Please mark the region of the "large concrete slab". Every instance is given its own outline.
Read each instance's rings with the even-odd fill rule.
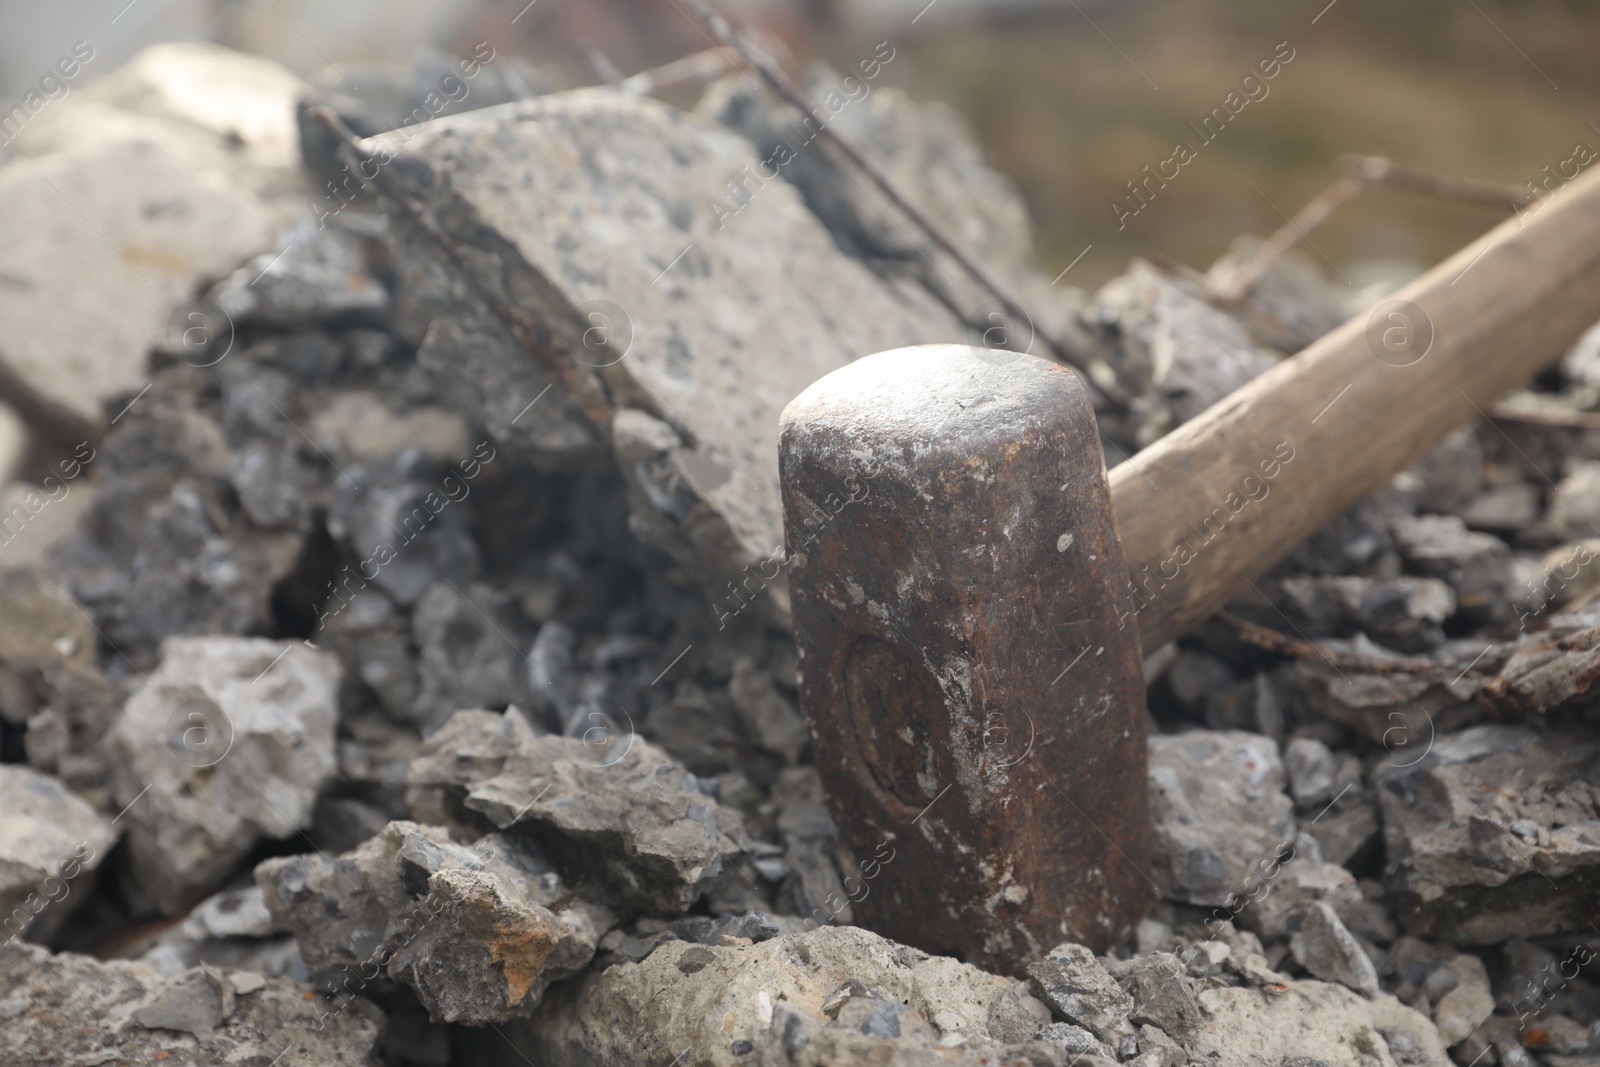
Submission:
[[[522,319],[546,370],[553,370],[614,445],[635,493],[635,527],[714,586],[765,558],[783,558],[775,427],[783,406],[814,380],[862,355],[915,343],[961,340],[965,329],[919,287],[887,282],[841,251],[789,182],[761,179],[755,147],[719,125],[651,101],[599,89],[559,94],[440,120],[415,133],[388,134],[369,142],[379,153],[403,156],[383,169],[426,208],[457,245],[458,261],[490,299]],[[744,183],[750,200],[735,219],[715,207],[730,181]],[[483,400],[512,412],[536,399],[534,392],[510,398],[499,379]],[[534,367],[534,355],[507,347],[501,356]],[[478,365],[463,354],[462,373],[479,374]],[[521,418],[541,418],[538,406]]]

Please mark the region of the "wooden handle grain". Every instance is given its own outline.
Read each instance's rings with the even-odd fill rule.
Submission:
[[[1600,172],[1597,168],[1519,213],[1373,309],[1352,319],[1110,472],[1111,493],[1135,595],[1142,647],[1151,652],[1210,614],[1314,532],[1559,356],[1600,316]]]

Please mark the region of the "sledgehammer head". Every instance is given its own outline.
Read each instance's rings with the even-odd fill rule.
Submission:
[[[955,955],[988,969],[1013,974],[1066,939],[1102,953],[1126,936],[1148,907],[1150,890],[1145,701],[1140,646],[1093,410],[1082,384],[1065,368],[1031,357],[952,344],[906,348],[864,358],[818,381],[790,404],[781,420],[780,461],[802,703],[847,867],[845,885],[857,923],[930,952]],[[812,917],[824,923],[843,908],[828,901]]]

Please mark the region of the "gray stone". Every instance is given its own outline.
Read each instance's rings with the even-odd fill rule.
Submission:
[[[553,736],[533,737],[531,731],[508,732],[498,770],[490,759],[482,764],[483,775],[460,784],[463,808],[479,814],[495,827],[536,833],[557,860],[585,872],[585,891],[621,910],[671,915],[682,912],[711,887],[734,856],[743,850],[746,838],[739,814],[719,804],[704,785],[654,745],[633,734],[565,738]],[[458,736],[466,740],[476,734],[465,729]],[[449,742],[434,751],[450,752]]]
[[[1014,981],[1003,994],[990,1003],[987,1020],[987,1035],[1002,1044],[1017,1044],[1030,1040],[1052,1021],[1049,1008],[1027,992],[1027,985]]]
[[[1378,671],[1336,670],[1320,660],[1297,660],[1290,673],[1289,693],[1304,715],[1323,718],[1350,729],[1386,751],[1383,765],[1409,764],[1421,757],[1433,738],[1481,720],[1480,692],[1483,678],[1462,673],[1467,664],[1486,649],[1487,639],[1473,639],[1458,643],[1452,642],[1428,658],[1449,668],[1453,664],[1453,677],[1437,673],[1422,675],[1406,673],[1397,669]],[[1347,650],[1379,660],[1401,658],[1360,636],[1344,646]],[[1477,666],[1482,667],[1491,660],[1487,654]]]
[[[1187,968],[1176,955],[1162,952],[1114,963],[1109,971],[1132,999],[1133,1005],[1130,1017],[1133,1022],[1154,1025],[1178,1041],[1184,1041],[1202,1021],[1202,1011],[1196,996],[1197,987],[1187,973]]]
[[[820,779],[814,767],[798,767],[782,771],[772,791],[779,810],[775,826],[784,848],[783,858],[790,874],[782,892],[797,914],[824,924],[834,921],[848,925],[853,919],[853,910],[841,876],[837,830],[829,812]]]
[[[184,637],[163,642],[161,665],[129,700],[107,736],[117,802],[128,807],[125,815],[130,871],[140,906],[169,914],[179,911],[232,870],[263,838],[283,839],[310,825],[314,802],[335,771],[334,737],[340,669],[334,657],[296,643],[232,637]]]
[[[418,658],[412,639],[410,617],[383,588],[368,587],[339,607],[339,601],[332,601],[323,615],[313,639],[338,655],[345,670],[345,694],[341,703],[356,704],[361,698],[354,692],[363,687],[396,722],[417,722]]]
[[[1506,619],[1510,616],[1514,591],[1510,549],[1504,542],[1489,534],[1469,531],[1461,519],[1455,516],[1421,515],[1398,519],[1393,527],[1396,543],[1407,566],[1413,573],[1443,580],[1455,590],[1458,610],[1472,619],[1486,622]]]
[[[208,1038],[234,1010],[235,988],[225,976],[209,967],[201,966],[186,974],[160,994],[154,1002],[131,1012],[132,1021],[146,1029],[159,1029],[185,1032],[201,1038]]]
[[[115,709],[113,693],[95,663],[99,637],[90,621],[60,583],[29,567],[0,569],[0,600],[8,608],[0,618],[0,720],[13,727],[26,727],[25,746],[31,766],[57,776],[73,788],[103,799],[105,767],[97,747]]]
[[[1163,898],[1201,905],[1222,905],[1235,893],[1248,892],[1262,862],[1293,841],[1296,832],[1292,802],[1284,792],[1285,772],[1272,739],[1240,731],[1192,731],[1150,738],[1150,779],[1153,832],[1153,874]]]
[[[340,613],[363,595],[369,582],[390,595],[397,604],[411,609],[431,585],[447,580],[462,585],[476,577],[481,565],[480,553],[468,530],[463,497],[453,498],[430,468],[421,449],[409,449],[386,459],[350,467],[337,482],[327,529],[353,559],[364,562],[350,565],[336,575],[336,589],[326,603],[330,613]],[[496,452],[486,443],[475,450],[475,464],[492,462]]]
[[[64,788],[59,781],[23,766],[0,764],[0,771],[0,857],[0,923],[7,941],[25,933],[40,941],[61,927],[63,919],[87,900],[94,880],[93,873],[118,837],[112,826],[84,801]]]
[[[178,366],[160,374],[148,393],[129,409],[96,450],[86,446],[79,450],[78,461],[95,463],[100,487],[86,520],[58,549],[53,561],[110,643],[142,669],[154,664],[156,647],[164,637],[186,633],[258,633],[272,630],[272,591],[292,573],[302,547],[302,536],[294,530],[264,530],[254,526],[230,485],[233,472],[224,428],[199,408],[198,368]]]
[[[309,221],[285,232],[274,248],[259,255],[211,288],[206,297],[237,323],[255,322],[278,327],[302,327],[313,323],[379,321],[388,308],[389,294],[370,268],[372,257],[360,238],[336,225],[319,227]]]
[[[1108,283],[1094,296],[1092,315],[1115,330],[1120,352],[1116,368],[1123,385],[1136,395],[1132,442],[1142,448],[1274,366],[1280,357],[1255,343],[1236,319],[1206,303],[1198,285],[1182,281],[1144,261],[1137,259],[1126,273]]]
[[[1548,524],[1556,535],[1568,540],[1600,536],[1600,482],[1600,462],[1584,461],[1575,463],[1570,471],[1559,482],[1550,501]]]
[[[1378,641],[1406,652],[1439,646],[1446,639],[1441,624],[1456,611],[1456,597],[1450,586],[1436,578],[1350,576],[1289,577],[1280,583],[1289,612],[1310,636],[1346,636],[1358,630]]]
[[[1483,688],[1484,696],[1502,711],[1523,715],[1547,714],[1568,703],[1585,704],[1594,702],[1591,693],[1595,680],[1600,677],[1600,627],[1563,636],[1527,642],[1516,649],[1500,670]]]
[[[1080,1027],[1065,1023],[1056,1022],[1050,1024],[1039,1030],[1037,1036],[1041,1039],[1058,1045],[1070,1054],[1099,1056],[1107,1060],[1114,1061],[1116,1057],[1112,1050],[1097,1039],[1094,1034]]]
[[[1341,866],[1295,857],[1284,863],[1270,882],[1266,894],[1239,912],[1239,923],[1267,939],[1282,939],[1298,931],[1314,904],[1327,903],[1340,915],[1359,906],[1364,899],[1353,875]]]
[[[332,860],[319,854],[270,859],[257,868],[256,878],[272,916],[293,930],[312,977],[329,991],[359,993],[383,976],[411,987],[434,1021],[483,1025],[529,1014],[551,981],[577,973],[588,964],[611,919],[608,911],[574,898],[556,869],[535,845],[502,835],[490,835],[469,846],[452,841],[447,830],[398,821],[353,852]]]
[[[1285,980],[1264,990],[1248,987],[1211,986],[1198,993],[1204,1021],[1184,1043],[1192,1061],[1242,1067],[1370,1067],[1374,1063],[1389,1067],[1449,1067],[1450,1062],[1430,1019],[1382,993],[1367,998],[1340,985],[1314,981]]]
[[[1476,955],[1460,954],[1448,965],[1457,983],[1435,1000],[1434,1019],[1439,1031],[1441,1041],[1447,1046],[1455,1046],[1464,1040],[1491,1016],[1495,1005],[1486,969],[1482,961]]]
[[[782,548],[775,441],[770,430],[783,406],[811,382],[862,354],[925,341],[948,340],[962,327],[911,301],[841,253],[792,187],[778,181],[762,186],[753,205],[726,227],[702,205],[745,165],[758,164],[752,145],[711,123],[606,89],[556,94],[492,110],[437,119],[406,142],[392,134],[373,142],[412,161],[385,172],[427,202],[443,228],[489,251],[468,263],[475,280],[538,322],[546,334],[545,369],[558,371],[593,420],[612,421],[606,394],[627,399],[616,406],[656,410],[676,438],[669,450],[705,512],[689,524],[667,517],[673,533],[661,546],[713,588]],[[659,535],[659,513],[641,521],[640,530]],[[636,478],[635,462],[622,463],[624,477]],[[627,218],[625,240],[614,221]]]
[[[1478,494],[1484,483],[1484,450],[1476,435],[1476,427],[1468,426],[1453,432],[1409,469],[1407,474],[1416,481],[1414,492],[1418,511],[1440,514],[1459,514]]]
[[[1485,944],[1579,928],[1600,910],[1600,760],[1594,742],[1580,735],[1538,733],[1526,728],[1495,724],[1438,737],[1425,757],[1408,766],[1385,767],[1377,774],[1390,886],[1403,927],[1421,936],[1449,937],[1459,944]],[[1514,835],[1510,827],[1524,819],[1536,827],[1532,840]]]
[[[1539,517],[1541,508],[1539,487],[1524,481],[1515,481],[1489,488],[1472,500],[1460,513],[1463,520],[1470,529],[1490,531],[1499,534],[1512,534],[1531,527]]]
[[[0,342],[13,395],[29,416],[87,435],[101,433],[115,412],[103,410],[120,391],[141,388],[147,351],[191,326],[185,315],[176,331],[171,316],[202,281],[221,276],[270,245],[277,228],[305,217],[303,186],[290,158],[265,145],[287,132],[291,149],[294,77],[274,63],[196,44],[151,49],[122,72],[120,87],[94,100],[86,94],[59,101],[34,119],[10,147],[28,157],[0,171],[0,189],[17,210],[6,217],[19,228],[1,231],[0,272],[15,281],[0,294]],[[175,85],[197,86],[204,75],[203,101],[185,99]]]
[[[1416,505],[1413,497],[1391,483],[1366,497],[1307,538],[1291,557],[1291,567],[1300,573],[1345,575],[1356,574],[1379,576],[1391,575],[1398,571],[1400,559],[1395,549],[1392,528],[1396,522],[1415,515]]]
[[[762,748],[782,756],[787,763],[797,763],[801,753],[810,742],[810,736],[804,720],[792,701],[779,692],[770,673],[761,670],[747,657],[740,657],[735,663],[732,677],[729,683],[729,696],[745,730]]]
[[[1345,800],[1325,811],[1304,826],[1301,832],[1312,837],[1319,844],[1324,862],[1346,866],[1376,838],[1378,833],[1377,805],[1365,795]]]
[[[1064,1021],[1085,1028],[1101,1041],[1111,1044],[1129,1031],[1129,1018],[1134,1008],[1134,1001],[1112,977],[1088,948],[1066,941],[1043,958],[1028,965],[1027,970],[1034,993]]]
[[[266,1064],[290,1049],[307,1063],[353,1065],[370,1063],[383,1014],[368,1002],[354,997],[336,1005],[306,997],[300,986],[287,980],[207,968],[168,977],[139,962],[102,961],[74,953],[52,954],[40,947],[14,941],[0,945],[0,987],[6,990],[7,1002],[21,1005],[16,1012],[0,1011],[0,1038],[13,1062],[31,1067],[112,1062],[196,1064]]]
[[[413,608],[412,631],[420,654],[418,664],[418,689],[411,717],[428,731],[439,726],[455,711],[465,707],[498,707],[529,704],[528,663],[521,649],[529,643],[510,608],[507,597],[481,582],[462,587],[443,581],[428,588]]]
[[[1298,249],[1291,249],[1273,259],[1240,301],[1229,306],[1230,312],[1243,323],[1258,342],[1288,354],[1295,353],[1344,321],[1349,315],[1346,295],[1328,281],[1316,262]],[[1226,254],[1209,267],[1206,279],[1214,286],[1226,286],[1237,268],[1258,252],[1264,242],[1251,234],[1235,237]]]
[[[1378,991],[1377,973],[1369,957],[1329,904],[1322,900],[1312,904],[1303,917],[1300,928],[1291,938],[1291,950],[1296,960],[1315,976],[1330,981],[1336,981],[1360,993],[1371,994]]]
[[[550,1067],[602,1063],[681,1061],[726,1067],[738,1064],[921,1063],[940,1046],[964,1062],[993,1061],[1006,1049],[1006,1061],[1042,1045],[1003,1045],[990,1035],[996,1003],[1015,997],[1016,983],[947,958],[926,956],[855,927],[825,927],[745,946],[706,947],[668,942],[638,963],[624,962],[552,989],[532,1019],[507,1028],[508,1035],[536,1062]],[[1046,1058],[1035,1063],[1069,1063],[1057,1046],[1044,1045]]]
[[[406,802],[414,819],[430,825],[467,827],[479,817],[463,808],[467,787],[477,781],[495,777],[504,769],[508,756],[536,736],[526,717],[514,708],[500,713],[475,708],[456,712],[446,723],[422,742],[407,769]]]
[[[177,926],[164,929],[154,941],[143,946],[135,958],[170,977],[202,965],[225,970],[288,978],[305,983],[310,977],[288,928],[274,920],[266,908],[260,888],[252,885],[218,893],[202,902]]]
[[[1296,738],[1285,745],[1284,760],[1290,791],[1298,805],[1310,805],[1328,801],[1338,791],[1338,761],[1326,744],[1313,738]]]

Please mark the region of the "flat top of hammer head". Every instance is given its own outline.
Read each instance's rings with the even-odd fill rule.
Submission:
[[[807,448],[807,442],[937,446],[961,449],[1021,436],[1036,428],[1079,416],[1094,417],[1086,390],[1071,370],[1037,357],[964,345],[938,344],[903,348],[867,356],[826,375],[798,395],[783,411],[779,432],[785,448]]]

